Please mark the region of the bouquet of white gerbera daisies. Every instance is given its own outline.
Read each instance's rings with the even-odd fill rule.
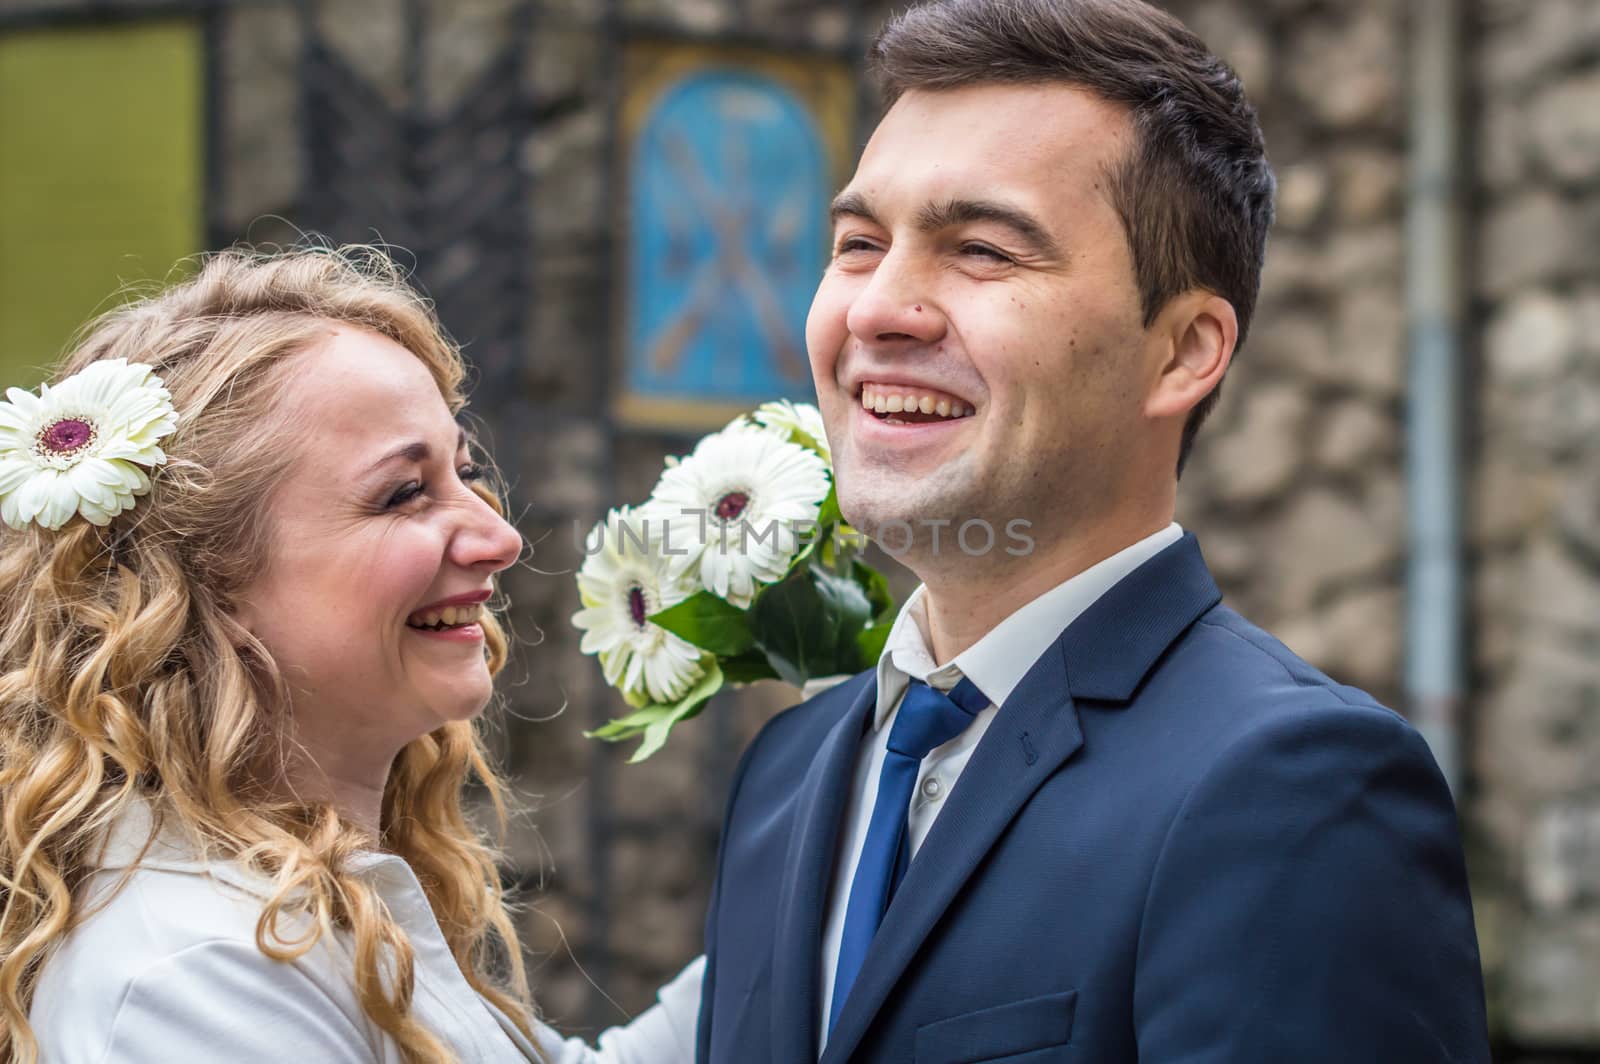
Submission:
[[[577,580],[583,607],[572,618],[582,633],[581,650],[598,656],[607,679],[635,711],[589,734],[609,741],[642,740],[631,761],[644,760],[661,748],[674,725],[697,714],[722,685],[777,678],[801,687],[810,679],[854,673],[877,662],[895,610],[884,578],[851,549],[865,541],[842,521],[832,481],[830,455],[820,415],[813,405],[771,402],[705,438],[684,459],[670,459],[647,503],[613,510],[591,531]]]

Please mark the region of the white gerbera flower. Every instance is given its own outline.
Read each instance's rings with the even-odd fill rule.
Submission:
[[[614,509],[590,534],[586,549],[591,552],[576,576],[583,608],[572,616],[573,624],[584,632],[579,649],[599,656],[606,681],[632,700],[671,703],[681,698],[704,673],[700,649],[646,619],[651,615],[686,598],[694,590],[669,574],[665,556],[660,553],[662,528],[660,519],[632,507]]]
[[[150,490],[150,478],[142,467],[163,465],[167,458],[158,443],[176,429],[176,415],[169,393],[150,366],[117,359],[97,361],[53,388],[44,384],[37,396],[17,388],[7,389],[8,402],[0,402],[0,519],[19,531],[32,521],[55,531],[78,513],[94,525],[104,526]]]
[[[797,433],[801,438],[795,441],[806,446],[812,446],[831,467],[831,453],[822,416],[817,406],[807,403],[795,403],[788,400],[776,400],[762,404],[751,416],[756,423],[777,430],[787,437]]]
[[[749,606],[759,585],[781,579],[808,536],[814,533],[821,506],[830,488],[828,467],[815,452],[767,429],[735,425],[703,438],[687,458],[665,470],[648,504],[667,522],[668,563],[675,576],[695,572],[705,588],[738,607]]]

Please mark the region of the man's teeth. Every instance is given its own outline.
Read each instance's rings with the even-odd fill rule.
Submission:
[[[874,385],[864,385],[861,395],[862,408],[881,414],[890,414],[904,412],[919,412],[925,415],[937,415],[944,418],[958,418],[975,414],[975,407],[958,399],[935,393],[886,388]]]
[[[423,628],[455,627],[477,622],[482,618],[483,607],[480,603],[471,605],[415,612],[407,618],[407,626]]]

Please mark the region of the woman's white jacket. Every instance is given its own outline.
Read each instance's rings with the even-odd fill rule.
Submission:
[[[46,1064],[167,1064],[178,1061],[223,1061],[229,1064],[400,1064],[399,1046],[366,1017],[354,989],[352,945],[345,934],[326,937],[292,963],[273,960],[256,948],[256,927],[272,885],[231,861],[205,861],[169,827],[152,840],[150,807],[140,804],[113,827],[95,873],[80,894],[89,915],[46,961],[29,1015]],[[538,1026],[539,1053],[501,1012],[475,992],[459,970],[410,866],[397,856],[364,854],[356,872],[369,879],[411,941],[415,954],[414,1016],[467,1062],[519,1064],[541,1059],[551,1064],[644,1064],[693,1059],[693,1031],[676,1030],[669,1011],[658,1004],[626,1028],[605,1033],[599,1052]],[[676,1013],[693,1015],[688,1001]]]

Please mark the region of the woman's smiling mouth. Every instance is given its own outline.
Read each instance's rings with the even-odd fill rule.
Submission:
[[[483,638],[483,630],[480,622],[484,615],[484,604],[491,593],[486,590],[442,600],[420,608],[407,617],[406,626],[411,630],[426,636],[460,642],[476,642]]]

